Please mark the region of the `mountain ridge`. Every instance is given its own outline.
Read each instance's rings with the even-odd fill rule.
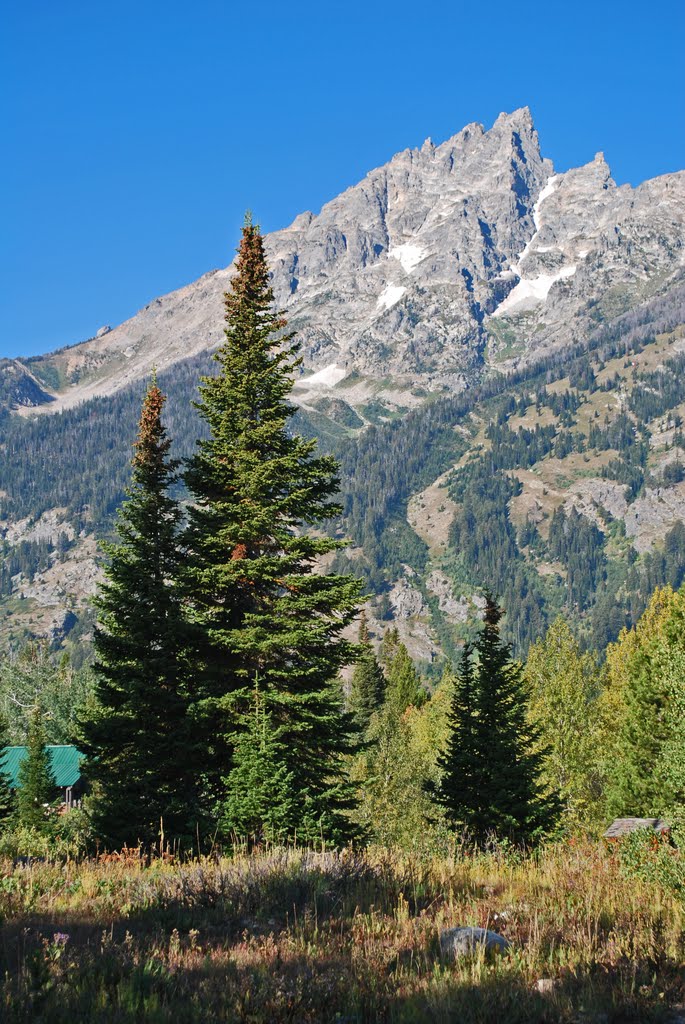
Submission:
[[[556,174],[551,160],[543,157],[529,108],[500,115],[489,130],[475,121],[437,146],[427,139],[421,147],[403,150],[322,206],[318,214],[305,211],[286,227],[265,236],[276,298],[302,342],[305,372],[297,387],[298,402],[305,405],[352,374],[359,375],[358,402],[378,393],[378,381],[392,379],[397,391],[387,404],[400,408],[416,405],[416,388],[437,394],[461,389],[490,365],[511,365],[546,347],[570,343],[591,325],[586,307],[614,288],[625,309],[626,289],[668,287],[667,278],[681,267],[685,172],[662,176],[636,187],[615,185],[601,153],[586,165]],[[99,394],[109,394],[148,374],[153,364],[162,369],[221,343],[223,326],[221,300],[231,273],[232,263],[150,302],[134,316],[101,336],[22,363],[42,387],[42,396],[29,388],[23,409],[56,412]],[[659,222],[650,232],[650,216]]]

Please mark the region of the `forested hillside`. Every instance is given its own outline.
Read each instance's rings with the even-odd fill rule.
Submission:
[[[601,647],[637,618],[655,585],[681,582],[685,568],[685,496],[682,418],[685,413],[685,345],[682,331],[684,286],[589,335],[585,344],[504,374],[492,364],[484,370],[482,382],[453,397],[434,399],[400,417],[384,409],[354,408],[344,386],[296,413],[295,430],[315,437],[340,459],[344,517],[329,528],[353,541],[348,553],[337,555],[338,566],[348,559],[374,595],[371,624],[395,619],[415,656],[429,662],[472,630],[482,586],[500,594],[507,613],[505,633],[522,653],[562,609],[591,644]],[[142,384],[52,416],[27,419],[5,413],[1,422],[0,515],[4,536],[0,592],[3,637],[51,630],[59,643],[75,625],[96,579],[94,538],[106,537],[125,488]],[[193,406],[199,374],[213,372],[211,356],[203,353],[160,375],[160,385],[169,396],[167,423],[177,457],[188,458],[202,429]]]

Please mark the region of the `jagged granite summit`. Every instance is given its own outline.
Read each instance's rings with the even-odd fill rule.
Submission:
[[[550,160],[543,157],[528,107],[501,115],[489,131],[474,122],[438,147],[428,139],[420,149],[407,149],[324,206],[319,214],[303,213],[287,228],[266,237],[276,297],[302,341],[305,371],[297,390],[300,402],[352,378],[361,384],[390,379],[409,405],[412,387],[434,390],[461,388],[487,361],[505,364],[581,338],[591,330],[682,281],[684,268],[685,172],[666,175],[638,186],[616,186],[602,154],[583,167],[556,174]],[[28,364],[26,370],[41,387],[46,411],[61,409],[98,394],[110,393],[147,374],[153,364],[161,369],[219,343],[222,337],[222,296],[231,273],[230,265],[156,300],[125,323],[90,340]],[[17,388],[13,363],[13,395],[27,394],[26,406],[40,406],[35,387]]]

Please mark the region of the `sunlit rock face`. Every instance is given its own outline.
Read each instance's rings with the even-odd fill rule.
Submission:
[[[417,385],[428,391],[460,388],[489,361],[505,365],[586,337],[589,331],[671,287],[683,275],[683,222],[685,218],[685,173],[667,175],[633,187],[617,187],[602,154],[583,167],[556,173],[551,161],[543,157],[528,108],[501,115],[489,130],[472,123],[438,147],[428,139],[420,149],[406,149],[324,206],[319,214],[303,213],[287,228],[266,236],[276,298],[301,338],[304,363],[300,395],[339,388],[352,374],[373,380],[391,378],[401,389]],[[126,323],[44,360],[54,371],[40,376],[40,361],[33,367],[49,393],[57,366],[59,383],[44,411],[54,411],[96,394],[110,393],[148,373],[153,364],[161,370],[186,357],[217,345],[223,336],[222,298],[232,271],[229,265],[151,303]]]

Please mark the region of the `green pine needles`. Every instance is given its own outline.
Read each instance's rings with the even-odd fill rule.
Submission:
[[[478,844],[495,835],[508,838],[516,843],[535,840],[553,825],[557,807],[555,799],[542,796],[540,776],[544,753],[537,748],[538,732],[527,720],[527,698],[521,665],[511,660],[511,647],[500,640],[499,625],[502,613],[492,596],[487,595],[483,626],[473,647],[465,646],[454,686],[449,719],[450,732],[446,748],[438,763],[443,774],[434,794],[452,825],[463,828]]]
[[[294,408],[287,401],[300,360],[284,319],[275,309],[260,229],[247,221],[243,230],[234,279],[226,296],[226,340],[216,353],[217,376],[202,378],[197,408],[208,434],[189,461],[184,479],[191,496],[185,516],[169,492],[178,478],[161,418],[164,398],[153,380],[144,401],[130,492],[118,518],[119,544],[110,549],[110,562],[99,597],[97,710],[82,727],[97,831],[109,845],[182,839],[211,834],[218,820],[222,836],[337,841],[354,834],[349,815],[354,802],[344,767],[347,756],[355,750],[355,721],[344,711],[337,671],[356,657],[357,647],[342,636],[359,609],[360,582],[353,577],[317,572],[319,559],[342,544],[313,530],[342,512],[334,500],[338,487],[336,460],[316,454],[316,444],[288,431]]]
[[[192,497],[184,539],[186,554],[181,582],[193,640],[197,693],[194,709],[197,726],[209,754],[206,777],[210,795],[222,806],[226,769],[248,755],[242,744],[236,745],[236,723],[258,680],[268,704],[271,727],[276,731],[293,798],[289,831],[302,837],[343,838],[350,830],[346,812],[352,805],[351,793],[343,783],[343,760],[353,749],[353,724],[343,711],[339,687],[332,684],[341,666],[355,659],[356,647],[341,636],[358,609],[360,584],[353,576],[316,573],[317,559],[341,546],[339,542],[313,533],[312,529],[342,512],[333,500],[338,490],[337,465],[332,457],[316,455],[316,442],[292,434],[287,427],[295,408],[287,401],[300,360],[285,321],[275,310],[261,234],[255,225],[245,223],[234,276],[226,300],[226,340],[216,354],[219,373],[201,382],[198,410],[210,434],[200,442],[184,476]],[[228,801],[222,814],[227,826],[237,827]]]
[[[370,640],[365,611],[361,612],[359,635],[359,654],[350,683],[349,708],[358,727],[363,731],[368,727],[372,714],[380,709],[384,701],[386,686],[386,680]]]
[[[236,836],[254,843],[284,841],[291,835],[298,812],[293,791],[294,775],[288,770],[286,753],[273,722],[268,696],[261,692],[258,678],[250,696],[245,713],[238,721],[241,730],[235,732],[233,766],[226,779],[220,826],[223,834]]]
[[[171,840],[193,841],[199,824],[198,794],[201,764],[190,712],[192,673],[183,612],[178,587],[181,558],[179,543],[180,508],[168,492],[177,480],[177,463],[169,457],[170,440],[161,421],[165,399],[153,378],[144,398],[133,462],[133,477],[128,497],[119,512],[117,527],[119,543],[108,547],[109,563],[97,599],[99,620],[94,639],[97,658],[96,702],[81,727],[79,745],[88,756],[85,774],[93,789],[93,821],[97,834],[112,848],[141,843],[147,847],[160,842],[164,834]]]

